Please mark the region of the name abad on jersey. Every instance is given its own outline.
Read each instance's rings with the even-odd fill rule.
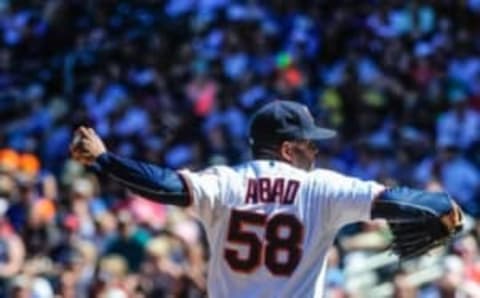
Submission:
[[[248,182],[246,195],[245,199],[245,203],[249,204],[262,203],[272,203],[277,202],[283,204],[293,204],[295,200],[297,192],[299,188],[300,183],[296,180],[286,180],[283,178],[277,178],[273,179],[269,178],[261,178],[257,179],[249,179]]]

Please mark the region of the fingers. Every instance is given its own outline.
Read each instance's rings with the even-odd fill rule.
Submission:
[[[71,154],[73,160],[85,165],[89,165],[93,163],[94,162],[94,158],[91,154],[77,150],[73,150]]]
[[[456,232],[459,232],[463,227],[463,212],[459,206],[457,205],[459,204],[454,203],[454,212],[455,216],[454,227]]]
[[[75,149],[79,149],[86,148],[91,145],[99,139],[95,132],[92,128],[89,128],[84,126],[80,126],[75,132],[75,136],[71,144],[71,148]]]
[[[458,225],[462,224],[463,220],[463,212],[457,203],[453,203],[455,204],[454,207],[455,212],[457,216],[457,220],[456,224]]]
[[[91,137],[96,137],[97,135],[94,129],[85,126],[81,126],[77,128],[75,132],[76,133],[80,134],[83,137],[88,137],[93,138]]]
[[[89,134],[93,137],[94,136],[96,136],[96,132],[91,128],[88,128],[87,130]]]
[[[79,126],[81,127],[78,127],[75,133],[76,133],[82,136],[83,137],[87,137],[88,135],[88,131],[86,127],[82,126]]]
[[[94,159],[93,159],[89,157],[83,157],[81,156],[74,159],[74,160],[79,163],[85,166],[88,166],[94,164]]]
[[[70,153],[73,159],[83,164],[90,164],[93,159],[92,155],[89,149],[87,149],[91,146],[92,142],[92,131],[94,130],[88,128],[84,126],[81,126],[76,129],[74,137],[69,147]]]
[[[443,224],[449,233],[456,233],[460,231],[462,229],[463,225],[463,219],[462,212],[459,206],[453,201],[452,202],[452,211],[449,213],[441,217],[441,220]]]
[[[71,144],[70,149],[71,153],[76,152],[81,153],[83,157],[86,156],[93,161],[99,156],[107,151],[106,147],[100,137],[96,134],[95,130],[89,127],[81,126],[76,129],[74,139]]]

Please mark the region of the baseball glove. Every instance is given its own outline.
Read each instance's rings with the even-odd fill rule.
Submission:
[[[428,192],[406,188],[394,188],[384,191],[374,205],[372,212],[372,216],[385,218],[389,224],[393,237],[390,249],[403,260],[419,256],[434,248],[444,245],[457,233],[462,229],[463,214],[459,207],[447,193],[443,192]]]

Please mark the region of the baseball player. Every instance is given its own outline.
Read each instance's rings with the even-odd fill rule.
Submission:
[[[85,165],[91,165],[133,191],[158,202],[194,208],[206,230],[210,246],[208,280],[209,297],[323,297],[323,286],[327,252],[333,241],[338,230],[345,224],[377,218],[385,218],[390,224],[394,236],[392,248],[402,259],[415,256],[443,243],[462,227],[462,218],[460,209],[446,193],[432,193],[406,188],[388,188],[374,181],[364,181],[328,170],[313,168],[317,150],[314,142],[334,137],[334,131],[316,126],[312,116],[305,106],[291,101],[276,100],[260,108],[253,116],[250,127],[250,137],[253,160],[234,167],[224,166],[214,166],[199,172],[194,172],[187,170],[177,171],[163,167],[124,158],[107,151],[104,144],[91,128],[79,127],[71,147],[72,157]]]

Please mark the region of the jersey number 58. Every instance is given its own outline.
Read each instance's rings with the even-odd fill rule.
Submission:
[[[241,256],[238,249],[226,248],[224,252],[224,257],[231,268],[236,271],[244,273],[251,273],[256,270],[263,263],[266,267],[273,275],[288,276],[294,271],[300,261],[302,255],[303,225],[294,215],[284,213],[276,214],[268,219],[267,215],[246,211],[232,210],[227,239],[228,243],[243,245],[248,247],[248,256]],[[254,226],[260,226],[265,229],[265,239],[260,239],[255,232],[244,230],[245,225]],[[287,233],[281,233],[282,228]]]

